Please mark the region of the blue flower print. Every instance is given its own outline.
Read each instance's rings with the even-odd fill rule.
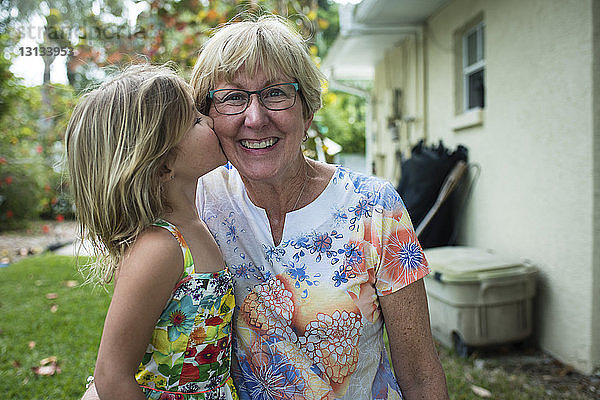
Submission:
[[[363,217],[367,218],[372,216],[372,212],[374,204],[375,204],[373,200],[370,200],[366,198],[362,198],[357,205],[348,209],[348,210],[353,216],[349,221],[351,225],[350,229],[352,230],[357,229],[357,225]]]
[[[262,244],[265,255],[266,260],[272,265],[273,265],[273,258],[277,261],[281,261],[282,258],[285,254],[285,249],[275,247],[268,245]]]
[[[315,234],[313,241],[313,249],[310,251],[315,252],[313,251],[322,252],[327,251],[331,248],[332,240],[327,233],[322,233],[324,234]]]
[[[226,217],[222,223],[226,227],[225,231],[226,241],[229,244],[237,241],[239,237],[239,233],[243,233],[245,231],[241,229],[238,233],[237,227],[235,223],[235,219],[233,217],[235,213],[231,212],[230,213],[227,219]]]
[[[332,213],[332,218],[333,222],[336,227],[343,223],[347,222],[348,221],[348,217],[346,213],[342,210],[341,209],[337,209]]]
[[[251,365],[245,357],[240,357],[239,361],[244,384],[240,389],[240,398],[244,398],[247,394],[251,400],[257,400],[291,399],[295,394],[304,393],[306,385],[300,372],[294,366],[292,362],[286,358],[284,354],[278,352],[277,348],[264,342],[259,352],[254,359],[260,360],[260,364]]]
[[[256,272],[254,265],[251,261],[250,263],[246,264],[247,263],[243,263],[239,265],[229,267],[233,270],[233,275],[237,278],[241,278],[250,279],[252,273]]]
[[[376,203],[386,210],[393,210],[399,208],[405,208],[400,196],[394,187],[390,184],[385,184],[380,188],[378,197]]]
[[[419,268],[422,264],[423,260],[423,255],[417,243],[413,242],[410,242],[401,247],[400,254],[400,260],[402,265],[411,270],[415,270]]]
[[[336,270],[333,275],[332,279],[335,283],[335,287],[339,287],[342,283],[346,283],[349,281],[348,280],[344,271],[340,273],[340,271]]]
[[[349,211],[353,213],[356,218],[361,218],[363,215],[368,217],[371,216],[370,213],[369,201],[366,199],[361,199],[358,204],[354,207],[349,208]]]
[[[309,286],[318,285],[319,283],[320,274],[315,274],[314,279],[310,276],[306,274],[306,265],[302,264],[301,266],[293,262],[290,264],[285,266],[286,268],[286,272],[295,282],[295,287],[300,289],[302,282]]]
[[[287,271],[288,273],[292,278],[293,279],[297,281],[297,287],[299,287],[299,283],[298,282],[302,282],[303,281],[307,278],[306,271],[306,266],[304,265],[300,266],[296,266],[296,265],[292,263],[290,267],[289,267]]]
[[[355,243],[348,243],[344,245],[343,250],[338,251],[344,255],[345,259],[345,265],[354,265],[362,263],[363,257],[362,251],[359,248]]]
[[[187,334],[193,327],[195,313],[197,308],[193,303],[191,296],[184,296],[180,301],[173,300],[161,315],[157,326],[168,326],[167,330],[169,339],[172,342],[178,339],[181,333]]]
[[[297,238],[287,242],[283,244],[285,246],[290,245],[296,249],[300,249],[305,248],[305,249],[309,248],[311,244],[311,239],[307,236],[301,236]]]

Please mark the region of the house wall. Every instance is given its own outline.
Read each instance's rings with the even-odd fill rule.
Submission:
[[[415,142],[424,137],[425,128],[424,91],[423,41],[422,30],[416,30],[386,52],[382,60],[375,68],[375,74],[372,93],[373,111],[373,153],[374,173],[397,185],[400,177],[399,160],[401,155],[410,156],[410,148]],[[398,106],[394,107],[394,90],[399,91],[400,95],[396,101]],[[393,135],[397,135],[397,139],[393,139]]]
[[[593,107],[592,111],[593,119],[594,155],[594,225],[593,260],[594,260],[593,291],[593,303],[592,314],[594,323],[592,329],[595,334],[592,349],[592,360],[595,360],[594,365],[598,366],[600,358],[600,322],[600,287],[600,2],[595,0],[592,4],[593,34],[593,41],[592,45],[593,57],[592,73],[593,85]]]
[[[429,142],[435,143],[441,139],[451,148],[463,143],[469,150],[470,162],[479,164],[482,172],[475,184],[462,227],[460,241],[464,244],[493,249],[499,253],[531,260],[540,270],[535,314],[536,337],[540,346],[552,355],[586,373],[600,366],[600,327],[598,302],[600,271],[599,231],[600,175],[598,51],[598,3],[593,0],[504,0],[500,1],[454,0],[428,19],[425,30],[425,109],[422,115]],[[465,116],[456,114],[455,60],[454,33],[482,13],[485,25],[486,101],[481,124],[457,130],[452,128]],[[381,64],[376,71],[377,76],[389,75],[394,63]]]

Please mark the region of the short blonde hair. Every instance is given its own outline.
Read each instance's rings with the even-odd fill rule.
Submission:
[[[142,64],[128,67],[123,72],[82,97],[73,112],[66,131],[65,140],[68,176],[81,235],[93,243],[96,260],[92,265],[91,279],[107,282],[111,280],[126,249],[144,229],[164,215],[167,205],[164,198],[160,176],[166,161],[175,155],[176,148],[185,133],[191,128],[196,111],[191,88],[170,67]]]
[[[321,85],[326,78],[311,58],[305,41],[288,20],[276,15],[264,15],[262,16],[248,16],[244,21],[226,24],[216,30],[215,34],[204,43],[194,67],[190,83],[194,89],[194,96],[198,109],[207,114],[211,103],[208,94],[220,81],[231,82],[241,69],[251,76],[261,69],[269,80],[279,78],[283,75],[297,81],[299,85],[304,117],[307,118],[321,108]]]

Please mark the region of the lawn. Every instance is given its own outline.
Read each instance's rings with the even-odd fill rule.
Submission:
[[[75,266],[73,258],[51,255],[41,255],[27,258],[0,270],[0,390],[2,400],[78,399],[83,394],[86,377],[92,373],[105,313],[109,303],[109,295],[101,288],[81,284],[82,279]],[[530,399],[567,399],[588,398],[557,393],[549,395],[543,386],[536,385],[524,374],[507,372],[500,368],[488,369],[475,367],[476,361],[473,357],[466,359],[460,358],[452,351],[440,347],[440,353],[446,374],[451,399],[456,400],[485,398],[485,392],[476,393],[479,387],[489,391],[493,399],[525,400]],[[52,375],[37,375],[32,368],[39,367],[41,361],[55,356],[60,372]]]
[[[3,400],[52,399],[78,399],[83,394],[86,377],[92,373],[106,310],[110,300],[109,296],[103,289],[87,285],[81,285],[82,278],[74,264],[74,258],[49,255],[41,255],[27,258],[0,270],[0,392]],[[31,369],[40,366],[41,360],[56,356],[56,362],[61,372],[53,375],[38,375]]]

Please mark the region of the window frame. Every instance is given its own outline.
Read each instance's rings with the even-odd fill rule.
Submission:
[[[463,106],[462,112],[467,112],[471,110],[485,107],[485,47],[484,43],[485,35],[485,23],[482,21],[466,31],[462,36],[462,83],[463,93],[462,100]],[[469,95],[469,77],[478,71],[483,71],[484,89],[482,95],[483,106],[469,107],[470,100]],[[469,53],[468,39],[474,32],[476,35],[476,61],[472,64],[468,65]]]

